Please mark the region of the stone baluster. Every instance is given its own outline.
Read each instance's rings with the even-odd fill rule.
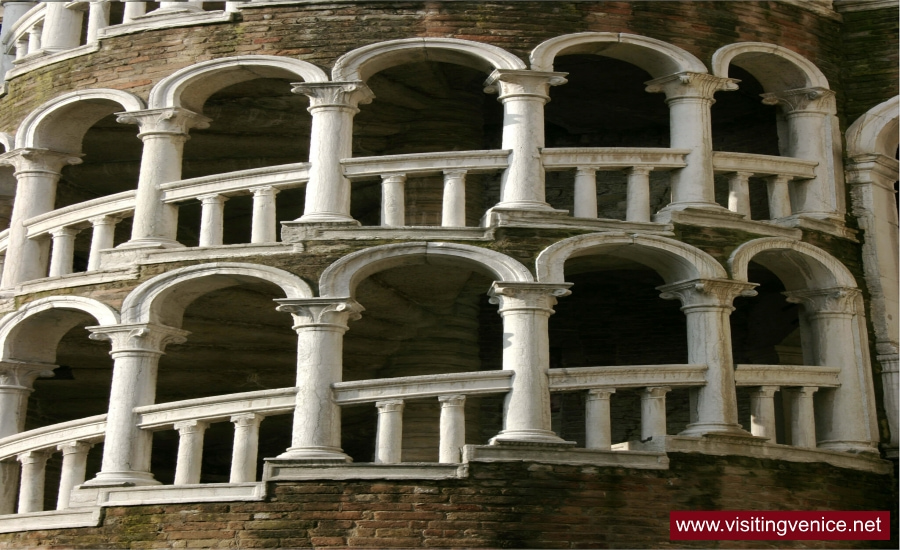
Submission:
[[[251,232],[251,243],[272,243],[277,241],[277,221],[276,196],[279,191],[278,189],[270,186],[264,186],[251,189],[253,196],[252,225]]]
[[[124,7],[123,23],[126,24],[131,23],[136,18],[142,16],[146,13],[146,2],[140,1],[131,1],[129,0],[124,2],[125,6]]]
[[[443,463],[457,463],[461,461],[462,448],[465,444],[465,395],[445,395],[438,398],[441,405],[439,461]]]
[[[751,172],[743,172],[739,171],[728,174],[728,183],[729,187],[728,202],[728,209],[733,212],[743,215],[749,220],[751,216],[750,205],[749,178],[754,174]]]
[[[62,227],[51,231],[50,233],[52,240],[49,274],[50,277],[57,277],[72,273],[73,271],[75,239],[80,230],[70,227]]]
[[[199,239],[199,247],[219,246],[223,244],[224,220],[224,204],[229,198],[218,194],[211,194],[199,197],[201,204],[201,223]]]
[[[680,299],[687,321],[688,363],[707,365],[705,385],[692,390],[692,407],[691,422],[682,434],[687,435],[699,435],[707,433],[728,433],[736,435],[750,435],[739,426],[735,388],[729,316],[734,309],[731,304],[736,296],[755,296],[754,284],[725,280],[697,279],[657,287],[663,299]]]
[[[20,59],[28,55],[29,45],[29,39],[30,33],[26,33],[26,36],[22,37],[16,41],[15,59]]]
[[[586,448],[601,450],[610,450],[612,438],[610,415],[610,397],[616,392],[615,388],[598,388],[588,390],[586,404]]]
[[[3,12],[3,23],[0,27],[0,43],[4,44],[8,44],[11,37],[8,33],[19,19],[32,8],[36,5],[36,2],[31,2],[9,1],[7,0],[2,2]],[[15,59],[18,59],[27,54],[27,36],[22,36],[15,43]],[[0,54],[0,74],[5,74],[8,70],[12,68],[12,56]]]
[[[650,181],[649,176],[653,168],[644,166],[637,166],[626,170],[627,178],[626,221],[637,222],[651,222],[650,201]]]
[[[277,458],[298,460],[347,462],[351,459],[341,450],[341,410],[332,397],[332,384],[342,381],[342,364],[343,334],[348,330],[348,321],[358,319],[364,308],[350,298],[311,298],[280,300],[278,310],[293,313],[295,322],[294,329],[298,335],[296,406],[294,412],[291,447]]]
[[[789,422],[790,444],[797,447],[816,448],[816,423],[815,419],[813,395],[819,388],[813,387],[797,387],[795,388],[783,388],[782,392],[785,397],[787,423]]]
[[[30,54],[40,51],[42,48],[43,24],[35,24],[28,32],[28,42],[27,53]]]
[[[91,1],[89,6],[88,19],[87,40],[88,44],[98,42],[98,35],[100,30],[109,26],[110,8],[110,0],[104,0],[102,1]]]
[[[504,408],[503,430],[491,440],[492,444],[513,441],[559,443],[564,443],[551,429],[549,382],[549,345],[548,322],[557,298],[569,294],[569,283],[555,284],[512,282],[495,282],[489,291],[490,303],[499,304],[499,312],[503,320],[503,331],[504,341],[502,359],[503,370],[513,371],[512,387],[505,397]]]
[[[442,210],[442,227],[462,227],[466,226],[466,192],[465,185],[467,172],[464,170],[454,170],[450,171],[444,171],[444,180]]]
[[[17,459],[21,465],[21,473],[17,513],[39,512],[44,510],[44,499],[46,464],[51,454],[45,451],[29,451],[18,455]]]
[[[100,251],[114,248],[115,228],[119,220],[113,216],[100,216],[89,219],[92,226],[92,236],[87,269],[89,271],[94,271],[100,269]]]
[[[710,106],[714,103],[713,95],[718,91],[729,91],[738,89],[735,80],[702,73],[683,72],[648,81],[646,91],[653,93],[665,93],[670,116],[670,148],[689,150],[684,168],[674,170],[671,177],[672,201],[664,210],[677,210],[690,207],[725,210],[715,202]]]
[[[771,444],[776,442],[776,431],[774,394],[779,390],[779,386],[761,386],[753,389],[750,393],[750,397],[751,417],[750,415],[751,433],[754,436],[767,438]]]
[[[170,1],[168,2],[160,2],[159,8],[152,13],[162,12],[164,9],[166,13],[191,12],[203,11],[203,1]]]
[[[389,174],[387,175],[382,175],[382,197],[381,220],[382,226],[395,227],[400,227],[405,225],[405,190],[406,174]]]
[[[592,167],[577,167],[576,170],[574,184],[574,198],[573,213],[574,217],[585,218],[597,218],[598,214],[597,201],[596,174],[596,168]]]
[[[375,463],[393,464],[401,462],[402,450],[402,417],[404,406],[404,400],[389,400],[376,402],[376,406],[378,410],[378,416],[376,438]]]
[[[101,470],[94,479],[87,481],[86,485],[144,485],[157,484],[150,470],[150,461],[152,442],[152,432],[138,428],[138,419],[133,411],[135,407],[154,404],[155,398],[158,362],[168,344],[184,343],[189,332],[153,323],[87,327],[91,332],[90,338],[96,340],[107,340],[111,342],[111,355],[114,361]]]
[[[352,156],[353,117],[359,112],[358,105],[371,102],[375,94],[362,81],[350,82],[296,83],[292,91],[310,96],[310,106],[308,110],[312,116],[309,180],[306,189],[305,214],[298,220],[306,222],[328,222],[357,223],[350,215],[350,204],[351,190],[349,180],[344,176],[340,161]]]
[[[183,246],[176,241],[178,210],[177,205],[162,202],[161,184],[181,180],[184,143],[189,139],[189,130],[193,128],[201,129],[209,126],[210,119],[182,108],[165,108],[118,113],[118,122],[138,125],[140,129],[138,136],[144,142],[137,191],[131,239],[119,247],[126,248],[165,248]]]
[[[895,353],[879,355],[878,359],[882,366],[882,391],[884,406],[890,432],[890,436],[886,455],[890,458],[897,458],[900,445],[900,412],[900,357]],[[881,345],[882,349],[887,348],[889,345]]]
[[[780,106],[786,119],[784,139],[779,139],[781,155],[817,161],[814,179],[796,181],[792,195],[795,213],[841,222],[845,209],[843,170],[840,157],[840,137],[836,136],[838,125],[835,115],[836,110],[834,92],[823,88],[805,88],[762,94],[764,104]]]
[[[667,393],[671,391],[671,387],[660,386],[662,387],[648,387],[641,391],[641,440],[645,442],[651,440],[655,437],[658,439],[665,436],[667,432],[666,415],[666,407],[665,402]]]
[[[63,456],[59,489],[56,510],[68,509],[72,490],[85,481],[87,460],[88,454],[93,445],[87,442],[73,441],[58,446],[57,450],[61,451]]]
[[[541,151],[544,146],[544,106],[549,100],[549,86],[565,84],[565,73],[557,73],[499,69],[493,71],[485,83],[485,91],[491,93],[499,91],[499,101],[503,104],[504,114],[502,137],[502,149],[510,150],[509,163],[501,178],[501,197],[497,207],[519,209],[551,209],[545,198],[545,174],[541,159]]]
[[[41,39],[42,49],[49,53],[71,49],[79,46],[80,42],[83,18],[83,12],[75,6],[71,7],[67,6],[67,2],[45,2],[46,9]]]
[[[770,219],[778,219],[790,216],[792,212],[789,187],[790,177],[782,175],[774,175],[766,178],[767,189]]]
[[[28,239],[25,221],[31,218],[48,212],[54,209],[57,183],[62,169],[65,165],[77,164],[81,162],[77,155],[46,150],[25,148],[15,150],[0,156],[0,165],[10,165],[14,167],[17,181],[16,196],[11,217],[8,238],[7,259],[0,288],[9,288],[26,281],[45,277],[48,269],[49,239]]]
[[[175,423],[174,428],[179,432],[179,443],[174,481],[174,485],[198,484],[200,481],[203,451],[203,445],[205,432],[209,425],[206,421],[191,420]]]
[[[235,425],[235,430],[230,477],[229,483],[255,482],[256,478],[259,432],[260,424],[265,417],[255,413],[247,413],[231,416],[230,421]]]

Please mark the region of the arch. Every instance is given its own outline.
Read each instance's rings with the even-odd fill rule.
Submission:
[[[0,145],[2,145],[4,149],[4,152],[8,152],[15,148],[15,136],[12,135],[5,132],[0,132]]]
[[[60,340],[66,333],[83,319],[83,315],[70,315],[62,312],[81,312],[94,318],[101,327],[119,324],[119,314],[111,307],[93,299],[76,296],[54,296],[36,300],[27,304],[17,311],[8,314],[0,320],[0,361],[9,359],[53,363],[56,357],[56,349]],[[57,315],[42,315],[40,320],[34,317],[51,310],[59,310]],[[24,331],[33,331],[38,336],[25,337]]]
[[[493,250],[467,245],[451,243],[429,243],[420,242],[384,245],[362,250],[348,255],[340,259],[327,268],[320,277],[320,297],[353,297],[358,284],[367,277],[377,272],[400,266],[428,264],[435,265],[451,265],[461,262],[477,270],[488,273],[498,281],[513,282],[534,282],[533,277],[526,267],[514,259]]]
[[[854,121],[846,131],[847,155],[851,157],[862,154],[878,153],[893,159],[898,147],[898,116],[900,116],[900,95],[894,97],[874,107]]]
[[[643,36],[624,33],[600,32],[583,32],[556,37],[539,44],[530,54],[531,69],[535,71],[553,71],[555,58],[560,55],[583,54],[594,54],[621,60],[637,66],[649,73],[654,79],[682,72],[707,73],[707,68],[697,57],[682,49],[662,41]]]
[[[778,45],[759,42],[743,42],[724,46],[716,51],[712,58],[713,75],[728,78],[729,67],[732,63],[751,73],[763,86],[767,93],[787,90],[818,87],[828,89],[829,85],[827,79],[818,67],[804,57],[793,51]]]
[[[599,254],[607,254],[635,261],[654,269],[668,284],[680,281],[698,279],[720,279],[728,277],[726,271],[712,256],[696,248],[673,239],[655,236],[619,233],[581,235],[560,241],[544,249],[539,255],[536,261],[537,278],[540,282],[551,283],[565,283],[564,265],[567,260],[575,257]]]
[[[198,113],[202,113],[203,104],[213,93],[227,86],[258,78],[288,78],[292,80],[300,79],[305,82],[324,82],[328,80],[327,74],[315,65],[301,60],[284,57],[264,55],[247,55],[212,60],[194,64],[179,70],[158,82],[151,91],[148,104],[151,109],[174,107],[182,107]]]
[[[826,252],[810,244],[779,237],[772,237],[752,240],[738,247],[731,255],[728,262],[733,279],[748,283],[748,264],[752,260],[762,265],[771,271],[784,283],[786,290],[821,289],[840,287],[855,288],[857,284],[852,274],[841,262]]]
[[[366,81],[374,74],[390,67],[411,62],[434,61],[452,63],[470,67],[489,73],[496,69],[506,69],[523,70],[527,68],[524,62],[514,55],[496,46],[471,41],[448,38],[412,38],[381,42],[352,50],[339,58],[332,69],[332,80],[337,81]]]
[[[16,135],[16,148],[46,148],[62,152],[77,154],[81,152],[81,142],[85,133],[91,126],[104,117],[120,111],[132,112],[144,109],[145,105],[142,99],[135,95],[125,91],[110,89],[92,89],[66,93],[45,103],[29,114],[20,125]]]
[[[195,299],[212,291],[250,281],[255,282],[261,281],[273,284],[281,288],[287,298],[309,298],[313,296],[312,288],[299,277],[283,270],[269,266],[241,263],[216,262],[180,268],[157,276],[146,281],[133,290],[124,300],[122,308],[122,322],[127,324],[132,323],[158,323],[180,329],[185,308]]]

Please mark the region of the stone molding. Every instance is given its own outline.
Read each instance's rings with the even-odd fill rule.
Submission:
[[[53,376],[53,371],[59,366],[50,364],[21,362],[9,360],[0,361],[0,389],[19,389],[27,391],[33,391],[33,383],[38,378],[48,378]]]
[[[82,164],[81,155],[50,150],[51,149],[24,147],[0,155],[0,166],[11,166],[16,170],[15,175],[18,179],[20,174],[44,174],[57,177],[64,166]]]
[[[684,99],[696,99],[713,101],[713,95],[719,91],[734,91],[738,89],[736,79],[726,78],[705,73],[689,72],[683,72],[651,80],[645,83],[647,93],[665,93],[667,103]]]
[[[186,136],[191,128],[202,129],[208,128],[212,119],[186,109],[178,107],[168,107],[170,108],[150,109],[139,111],[117,113],[117,122],[125,124],[136,124],[140,126],[139,138],[144,139],[145,137],[161,135],[168,136]]]
[[[697,279],[657,287],[661,292],[660,297],[669,300],[677,299],[681,301],[683,310],[690,308],[721,307],[733,309],[731,304],[736,297],[752,297],[758,295],[754,288],[759,285],[755,283],[747,283],[725,279]]]
[[[822,71],[806,58],[787,48],[774,44],[759,42],[739,42],[726,45],[718,49],[713,55],[711,65],[713,74],[722,77],[727,77],[729,66],[734,63],[734,60],[746,54],[750,54],[748,58],[762,54],[775,56],[787,61],[802,73],[807,87],[828,89],[829,87],[827,79]],[[756,77],[763,80],[772,75],[760,74]],[[785,83],[780,83],[776,86],[785,89]],[[746,65],[742,61],[741,66]]]
[[[123,324],[112,326],[96,326],[86,327],[91,333],[89,338],[93,340],[105,340],[111,342],[112,347],[111,354],[115,355],[125,353],[145,353],[161,355],[167,345],[184,343],[190,333],[187,331],[153,323],[136,323],[134,324]]]
[[[307,299],[280,299],[275,301],[279,304],[276,310],[293,314],[295,322],[294,329],[298,331],[313,328],[332,328],[342,332],[347,330],[349,321],[360,319],[365,308],[353,299],[347,298],[311,298]]]
[[[835,92],[823,87],[813,87],[761,94],[765,105],[780,105],[787,115],[806,113],[834,114],[835,110],[834,100]]]

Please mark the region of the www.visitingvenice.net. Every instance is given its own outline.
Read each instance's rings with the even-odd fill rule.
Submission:
[[[890,512],[868,511],[823,512],[809,511],[692,511],[679,511],[670,513],[670,540],[778,540],[890,540]]]

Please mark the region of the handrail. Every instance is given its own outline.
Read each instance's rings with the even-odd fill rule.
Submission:
[[[407,154],[343,159],[341,161],[345,176],[349,178],[375,177],[383,174],[400,173],[411,175],[437,174],[446,171],[464,170],[470,172],[479,172],[500,170],[507,168],[510,150],[473,150],[471,151],[455,151]]]
[[[285,414],[293,410],[295,403],[296,388],[289,387],[186,400],[136,407],[133,411],[139,415],[138,426],[143,429],[156,430],[171,428],[174,423],[190,420],[226,421],[233,415],[252,412],[266,416]]]
[[[766,155],[717,151],[713,153],[713,165],[715,173],[747,172],[762,176],[767,175],[782,175],[800,179],[810,179],[815,177],[815,168],[819,162],[803,159]]]
[[[335,401],[341,405],[372,402],[385,399],[413,399],[456,394],[474,395],[479,394],[504,393],[510,390],[512,371],[504,370],[399,377],[384,379],[333,383]]]
[[[602,148],[576,148],[545,148],[542,152],[542,161],[545,168],[551,170],[580,167],[600,168],[610,170],[625,169],[635,167],[651,167],[658,170],[668,170],[686,167],[685,156],[691,152],[686,149],[653,148],[612,147]]]
[[[27,11],[13,24],[4,38],[6,39],[6,44],[15,44],[21,34],[38,22],[44,16],[43,12],[47,9],[44,2],[40,2]]]
[[[252,188],[269,186],[281,189],[297,187],[306,183],[309,178],[310,162],[295,163],[251,169],[187,179],[173,182],[166,183],[160,186],[164,193],[163,202],[177,202],[212,194],[224,194],[245,192]]]
[[[71,441],[98,441],[103,439],[106,429],[106,413],[31,430],[0,439],[0,460],[11,458],[25,452],[51,448],[55,450],[57,445]]]
[[[803,386],[818,387],[840,387],[839,377],[840,368],[825,366],[783,365],[736,364],[735,380],[736,386],[774,386],[797,387]]]
[[[27,236],[31,238],[59,228],[73,226],[86,223],[90,218],[130,213],[134,210],[136,201],[136,190],[130,190],[79,203],[45,213],[26,220]]]
[[[571,391],[603,387],[626,388],[654,386],[700,386],[706,384],[705,375],[708,365],[686,364],[670,364],[666,365],[610,366],[550,369],[549,374],[551,391]]]

